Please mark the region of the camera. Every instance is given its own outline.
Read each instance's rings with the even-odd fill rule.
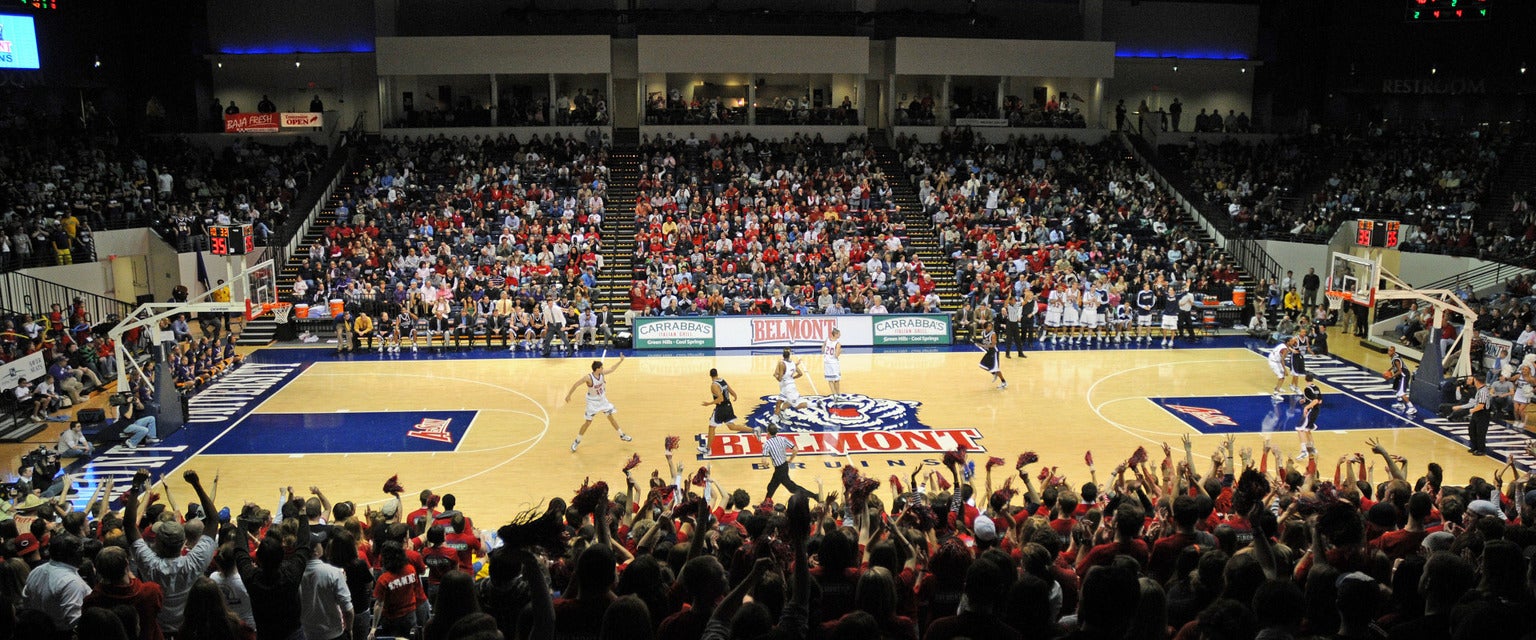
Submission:
[[[130,405],[133,401],[131,392],[123,392],[115,393],[109,396],[109,403],[111,406],[118,407]]]

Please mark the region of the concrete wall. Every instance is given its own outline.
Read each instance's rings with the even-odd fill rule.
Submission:
[[[895,73],[903,75],[1003,76],[1096,78],[1113,77],[1116,73],[1113,42],[1021,40],[991,40],[952,38],[897,38],[895,45]]]
[[[213,95],[227,106],[232,99],[244,112],[255,112],[263,95],[269,96],[280,111],[308,112],[311,99],[319,94],[329,118],[338,119],[337,126],[350,127],[360,113],[365,113],[365,127],[376,131],[379,122],[378,95],[374,57],[372,53],[340,53],[336,54],[287,54],[210,56],[213,67],[211,71]]]
[[[466,36],[462,37],[382,37],[377,39],[377,75],[434,75],[549,73],[609,73],[612,65],[609,36],[544,36],[488,37]]]
[[[1166,56],[1220,58],[1234,57],[1257,58],[1259,15],[1258,3],[1228,4],[1209,2],[1137,2],[1133,0],[1103,0],[1102,40],[1115,42],[1116,51],[1123,55],[1158,57]]]
[[[264,0],[257,2],[242,0],[209,0],[206,7],[209,40],[213,50],[227,52],[246,52],[291,53],[296,51],[371,51],[374,34],[374,0]]]
[[[602,132],[606,139],[611,139],[611,127],[567,127],[470,127],[448,128],[394,128],[385,130],[380,134],[388,139],[409,138],[417,138],[425,136],[469,137],[515,136],[521,141],[525,141],[536,135],[541,138],[545,136],[574,137],[580,140],[585,140],[586,133],[594,128]]]
[[[1331,248],[1327,245],[1277,241],[1264,241],[1263,244],[1267,253],[1280,265],[1282,278],[1285,271],[1292,271],[1299,284],[1299,279],[1306,273],[1308,268],[1314,268],[1321,278],[1326,280],[1331,262]]]
[[[640,35],[638,39],[638,72],[644,73],[687,72],[712,73],[838,73],[863,75],[869,72],[870,54],[869,39],[861,37],[772,36],[700,36]]]
[[[1183,103],[1182,130],[1193,129],[1195,116],[1203,109],[1220,111],[1224,118],[1229,110],[1254,116],[1253,93],[1254,63],[1247,61],[1203,60],[1174,60],[1117,58],[1115,78],[1109,82],[1103,109],[1112,115],[1117,100],[1124,99],[1128,110],[1132,115],[1142,99],[1146,100],[1152,111],[1168,106],[1176,96]]]

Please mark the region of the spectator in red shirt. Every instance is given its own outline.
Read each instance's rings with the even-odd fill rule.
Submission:
[[[100,581],[92,593],[85,598],[83,606],[109,608],[119,605],[127,605],[137,613],[139,624],[137,630],[131,630],[139,640],[160,640],[163,636],[157,617],[164,604],[163,592],[158,584],[140,580],[129,571],[129,559],[127,553],[119,547],[105,547],[96,556],[94,566]]]
[[[1172,576],[1176,561],[1183,549],[1201,544],[1202,537],[1208,547],[1214,547],[1215,541],[1214,537],[1195,530],[1200,518],[1201,509],[1197,498],[1185,494],[1174,499],[1172,509],[1176,532],[1158,539],[1152,546],[1147,567],[1148,573],[1160,583],[1166,583]]]
[[[1112,524],[1116,533],[1114,541],[1095,546],[1077,560],[1076,571],[1079,576],[1085,576],[1092,567],[1109,564],[1118,555],[1126,555],[1132,557],[1142,566],[1147,566],[1150,555],[1146,542],[1139,537],[1139,533],[1144,523],[1144,513],[1140,506],[1128,502],[1120,504],[1115,512]]]
[[[380,553],[383,570],[375,584],[373,594],[375,600],[374,613],[379,635],[405,637],[410,634],[412,626],[418,622],[417,608],[427,601],[425,590],[416,571],[407,561],[403,546],[393,540],[383,544]]]
[[[1395,561],[1418,553],[1421,543],[1428,534],[1423,523],[1429,518],[1434,503],[1428,494],[1420,492],[1412,494],[1408,501],[1408,521],[1402,529],[1386,532],[1371,542],[1370,546],[1381,551]]]

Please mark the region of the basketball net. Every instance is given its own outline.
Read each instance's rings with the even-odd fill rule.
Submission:
[[[275,321],[279,324],[287,324],[290,320],[290,316],[295,305],[288,303],[276,303],[267,305],[273,313]]]

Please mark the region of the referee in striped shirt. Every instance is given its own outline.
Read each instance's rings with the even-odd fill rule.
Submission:
[[[769,422],[767,426],[767,432],[769,439],[763,445],[764,454],[770,458],[773,466],[773,474],[767,488],[766,498],[771,500],[778,487],[782,485],[791,490],[793,494],[798,494],[813,499],[814,495],[793,481],[789,476],[790,464],[797,454],[791,439],[778,435],[779,431],[777,424]]]

